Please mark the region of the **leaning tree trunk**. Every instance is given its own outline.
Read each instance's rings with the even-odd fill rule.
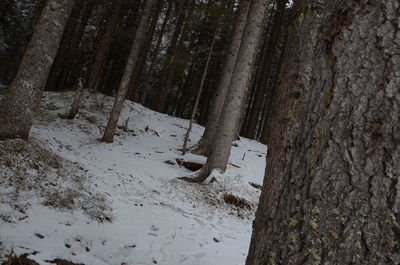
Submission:
[[[218,126],[215,136],[214,143],[211,153],[205,165],[194,180],[196,182],[202,182],[208,177],[212,170],[216,169],[222,172],[226,170],[233,141],[236,139],[239,125],[242,114],[243,101],[246,97],[247,87],[251,77],[253,64],[257,50],[262,31],[262,27],[264,16],[268,6],[268,1],[262,0],[253,0],[251,4],[249,11],[241,45],[238,53],[237,60],[230,84],[229,89],[229,93],[225,101]]]
[[[147,0],[145,5],[139,24],[126,66],[124,72],[119,89],[116,96],[113,108],[110,115],[102,140],[102,141],[110,143],[113,142],[114,135],[123,105],[124,100],[129,87],[129,82],[132,77],[132,73],[134,69],[140,55],[139,54],[145,41],[146,37],[146,33],[154,8],[156,8],[158,0]]]
[[[0,105],[0,139],[17,138],[22,138],[27,139],[34,120],[35,113],[39,105],[43,90],[47,80],[49,72],[57,52],[63,32],[68,20],[68,17],[72,9],[74,2],[73,0],[48,0],[44,7],[34,33],[28,46],[16,77],[11,86],[8,93],[2,101]]]
[[[216,94],[213,99],[203,135],[198,144],[198,147],[192,152],[194,153],[208,156],[211,148],[218,125],[218,123],[227,94],[234,69],[241,42],[250,4],[250,0],[242,0],[238,12],[233,29],[232,37],[229,48],[226,55],[222,73],[219,79],[217,87]]]
[[[268,156],[265,180],[256,217],[247,265],[264,264],[400,264],[400,163],[400,109],[399,4],[397,0],[367,0],[339,2],[328,0],[325,7],[309,5],[297,11],[296,23],[292,27],[284,63],[283,82],[278,92]],[[310,28],[318,19],[322,19],[319,34]],[[293,93],[297,93],[300,97],[292,97]]]

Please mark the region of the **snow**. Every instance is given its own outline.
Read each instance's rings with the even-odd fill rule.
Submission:
[[[115,143],[107,144],[99,141],[112,105],[112,98],[97,94],[87,95],[81,112],[75,120],[68,120],[63,118],[72,99],[72,93],[46,93],[42,101],[41,111],[31,133],[31,149],[38,145],[58,157],[67,173],[60,175],[56,169],[41,168],[22,171],[25,179],[33,179],[36,173],[38,181],[28,184],[34,187],[16,195],[12,184],[0,186],[0,257],[13,251],[18,254],[34,253],[28,256],[40,264],[50,264],[45,261],[60,258],[88,265],[119,264],[156,264],[175,265],[179,264],[236,265],[244,264],[251,235],[251,226],[260,191],[248,183],[262,184],[265,165],[266,147],[260,143],[243,138],[235,142],[229,162],[241,168],[230,165],[224,174],[214,173],[215,181],[202,184],[187,183],[176,178],[193,174],[189,170],[170,163],[181,157],[179,150],[182,146],[185,131],[189,121],[154,112],[136,103],[126,102],[121,117]],[[61,209],[43,204],[43,190],[42,183],[53,183],[62,195],[74,188],[75,201],[70,208]],[[242,209],[223,202],[224,194],[232,194],[244,199],[251,205],[252,209]],[[0,161],[0,180],[4,183],[10,183],[14,171]],[[195,124],[190,138],[192,146],[199,140],[204,128]],[[183,158],[190,161],[205,162],[205,158],[188,153]],[[22,161],[21,154],[11,157],[16,161]],[[24,158],[28,166],[33,154]],[[95,213],[88,213],[87,208],[95,209]],[[99,215],[103,218],[92,218]]]

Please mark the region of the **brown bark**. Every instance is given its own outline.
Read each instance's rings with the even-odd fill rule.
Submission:
[[[80,45],[86,26],[92,11],[92,7],[87,1],[82,4],[77,3],[80,9],[82,9],[81,15],[78,20],[79,23],[74,31],[73,36],[64,36],[67,38],[72,38],[70,47],[66,52],[67,55],[64,55],[63,61],[58,78],[57,83],[57,89],[60,90],[70,87],[67,86],[73,86],[75,76],[78,71],[80,58],[82,54],[82,51]]]
[[[113,142],[114,134],[116,129],[120,114],[122,110],[124,100],[129,87],[128,87],[132,73],[139,57],[139,53],[142,49],[142,47],[145,41],[146,32],[148,28],[151,17],[157,4],[159,0],[148,0],[145,5],[139,24],[138,29],[136,33],[135,39],[130,52],[123,76],[121,82],[107,125],[103,136],[102,141],[110,143]]]
[[[164,20],[162,25],[160,31],[154,51],[148,73],[146,79],[145,84],[141,93],[140,100],[140,104],[144,105],[146,100],[148,90],[150,86],[150,82],[152,77],[153,77],[156,67],[156,61],[162,42],[162,40],[164,36],[166,27],[168,22],[172,7],[172,3],[170,0],[168,3],[168,8],[166,12]]]
[[[51,70],[49,74],[46,86],[46,90],[57,90],[57,83],[65,62],[65,58],[69,55],[68,51],[71,47],[75,34],[79,25],[79,22],[83,12],[84,11],[80,4],[74,4],[71,12],[61,40],[60,42],[60,46],[58,50],[57,55],[52,65]]]
[[[400,85],[399,30],[399,4],[397,0],[367,0],[338,2],[330,0],[323,6],[298,1],[284,62],[283,81],[276,98],[264,185],[254,225],[247,265],[264,264],[352,264],[356,265],[367,264],[400,264],[400,231],[400,163],[400,104],[399,89]]]
[[[129,84],[129,88],[127,93],[126,98],[133,101],[135,96],[135,91],[139,80],[139,76],[143,69],[149,50],[150,50],[153,37],[157,24],[159,16],[163,6],[163,1],[159,1],[157,6],[158,7],[154,9],[154,13],[152,15],[152,21],[148,31],[146,35],[146,38],[142,47],[142,51],[139,53],[139,57],[134,70]]]
[[[222,172],[226,170],[233,141],[237,138],[237,134],[242,114],[243,103],[245,99],[248,85],[251,77],[252,69],[260,40],[264,15],[267,9],[269,2],[262,0],[253,0],[251,4],[240,48],[238,53],[237,60],[232,76],[229,87],[229,93],[225,101],[215,136],[214,143],[211,154],[208,158],[206,163],[194,181],[197,182],[202,182],[208,177],[212,170],[218,170]]]
[[[284,13],[286,5],[286,1],[282,0],[277,2],[277,12],[275,16],[274,22],[268,44],[264,59],[263,65],[262,65],[260,78],[255,92],[254,99],[250,113],[250,118],[248,123],[246,129],[245,137],[255,139],[257,126],[259,121],[260,112],[261,112],[267,87],[267,83],[270,76],[272,76],[271,72],[274,61],[274,56],[277,52],[277,46],[283,22],[284,17]]]
[[[231,80],[241,43],[244,29],[250,5],[250,1],[246,0],[242,0],[240,5],[233,29],[229,50],[225,56],[223,70],[217,86],[216,94],[212,102],[211,107],[203,135],[198,145],[200,145],[192,152],[194,153],[208,156],[214,139],[225,100],[228,93],[229,85]]]
[[[112,13],[106,26],[105,32],[100,44],[98,52],[97,52],[88,83],[88,88],[91,92],[97,90],[98,84],[100,80],[101,73],[109,53],[113,38],[113,36],[118,24],[120,11],[122,4],[122,0],[116,0],[112,2]]]
[[[70,0],[48,0],[44,7],[34,33],[28,46],[16,77],[11,86],[8,93],[1,102],[0,107],[0,139],[15,138],[28,138],[31,127],[33,123],[35,114],[38,107],[49,72],[57,52],[63,32],[68,20],[68,17],[73,7],[74,1]]]
[[[167,99],[169,91],[169,84],[171,77],[171,72],[172,72],[171,68],[173,68],[176,55],[176,50],[182,31],[187,14],[184,10],[188,0],[182,0],[178,6],[179,10],[179,14],[178,19],[167,53],[160,76],[160,79],[157,86],[157,100],[153,101],[155,102],[154,109],[159,112],[165,112],[165,106]]]

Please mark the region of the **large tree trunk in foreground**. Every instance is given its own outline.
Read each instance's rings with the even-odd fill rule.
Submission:
[[[0,139],[15,138],[28,138],[31,127],[33,123],[35,114],[38,107],[49,72],[57,52],[63,32],[68,20],[68,17],[72,9],[74,2],[73,0],[48,0],[44,7],[34,33],[28,46],[16,77],[11,86],[8,93],[2,101],[0,105]]]
[[[208,156],[213,142],[218,125],[218,123],[222,110],[228,91],[237,58],[238,53],[242,39],[244,27],[245,27],[250,4],[250,0],[242,0],[240,3],[239,9],[233,29],[230,45],[226,55],[222,73],[219,79],[215,96],[212,102],[211,107],[203,135],[194,153]]]
[[[233,141],[236,139],[239,125],[241,120],[243,106],[243,102],[246,97],[247,87],[250,80],[254,61],[262,31],[262,26],[266,10],[268,5],[267,1],[261,0],[253,0],[251,4],[246,24],[240,49],[239,50],[237,60],[230,84],[229,89],[229,93],[225,101],[218,125],[211,154],[208,158],[206,163],[195,180],[197,182],[202,182],[208,177],[212,170],[216,169],[224,172],[227,166]]]
[[[289,39],[281,86],[277,95],[264,184],[256,217],[247,265],[264,264],[400,264],[400,258],[400,122],[400,108],[399,5],[398,0],[365,0],[340,2],[328,0],[325,7],[310,5],[297,10]],[[321,17],[321,32],[309,29]],[[317,15],[318,9],[323,14]]]
[[[147,0],[145,5],[139,24],[135,39],[131,49],[130,53],[116,98],[103,136],[102,141],[111,143],[113,141],[114,135],[127,91],[128,91],[130,79],[132,78],[132,74],[140,55],[140,51],[142,51],[142,47],[145,42],[146,38],[146,32],[148,28],[154,8],[156,8],[158,0]]]

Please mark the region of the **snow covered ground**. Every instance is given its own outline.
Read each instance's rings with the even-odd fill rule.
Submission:
[[[176,164],[175,159],[182,158],[179,151],[188,121],[158,113],[131,102],[125,104],[115,142],[111,144],[99,143],[112,103],[112,98],[97,94],[86,98],[81,112],[75,120],[68,120],[63,118],[72,99],[72,93],[46,93],[42,103],[42,109],[31,133],[31,139],[28,143],[18,140],[0,142],[0,258],[13,251],[18,254],[29,253],[29,258],[41,264],[50,264],[45,261],[61,258],[88,265],[152,264],[179,265],[237,265],[244,264],[251,235],[251,226],[260,191],[248,183],[261,184],[265,166],[266,147],[259,143],[245,139],[235,142],[229,162],[241,168],[229,165],[225,174],[215,174],[216,182],[201,184],[182,182],[177,177],[191,175],[190,171]],[[252,209],[244,209],[225,203],[223,198],[227,193],[245,199]],[[204,127],[195,125],[191,137],[192,146],[199,140]],[[205,162],[204,157],[187,154],[185,160]]]

